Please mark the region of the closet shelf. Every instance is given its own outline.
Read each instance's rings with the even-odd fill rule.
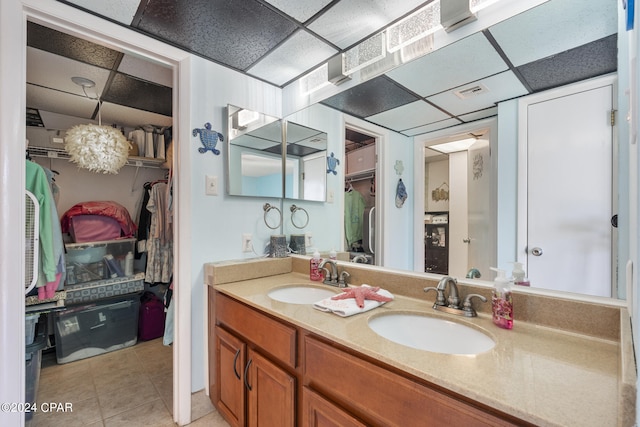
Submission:
[[[48,147],[28,146],[28,152],[31,157],[41,157],[63,159],[69,160],[70,156],[64,149]],[[165,162],[165,159],[159,159],[135,156],[130,156],[127,161],[126,166],[154,168],[162,168],[162,166]]]
[[[368,169],[353,173],[348,174],[344,175],[346,180],[356,181],[368,179],[373,178],[375,178],[375,168],[371,169]]]

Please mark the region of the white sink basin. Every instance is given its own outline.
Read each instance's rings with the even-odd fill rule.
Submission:
[[[335,291],[327,287],[300,284],[298,285],[289,285],[276,288],[268,292],[268,296],[272,299],[277,301],[294,304],[312,304],[326,298],[337,294]]]
[[[495,344],[494,340],[485,334],[471,327],[450,320],[416,314],[395,313],[372,317],[368,323],[370,328],[379,335],[396,343],[417,349],[439,353],[465,355],[471,355],[485,352],[493,348]]]

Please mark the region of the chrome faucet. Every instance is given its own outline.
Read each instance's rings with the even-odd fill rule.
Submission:
[[[363,263],[367,264],[368,262],[367,256],[360,254],[358,255],[356,255],[351,261],[355,263]]]
[[[330,259],[325,259],[319,264],[318,268],[325,271],[324,278],[323,283],[333,286],[338,286],[338,269],[337,265],[334,260]]]
[[[436,287],[425,287],[423,291],[427,292],[433,290],[437,292],[437,296],[433,306],[433,309],[467,317],[474,317],[478,315],[473,308],[471,301],[474,297],[479,299],[483,302],[488,301],[484,296],[477,294],[468,294],[464,299],[462,305],[460,305],[460,298],[457,286],[457,280],[449,276],[445,276],[440,281]],[[448,283],[450,288],[448,297],[444,296]]]

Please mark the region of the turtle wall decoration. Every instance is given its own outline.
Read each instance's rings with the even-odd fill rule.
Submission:
[[[220,150],[216,149],[218,141],[224,142],[224,136],[220,133],[216,131],[211,129],[212,125],[208,122],[204,124],[204,128],[197,128],[193,129],[192,134],[194,137],[199,135],[200,141],[203,147],[198,148],[199,153],[203,154],[210,150],[214,155],[220,155]]]

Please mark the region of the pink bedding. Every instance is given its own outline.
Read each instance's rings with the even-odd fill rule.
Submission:
[[[112,201],[89,201],[79,203],[75,205],[66,212],[64,214],[61,219],[61,228],[63,233],[69,233],[71,224],[71,218],[80,215],[98,215],[112,218],[118,222],[122,231],[122,237],[133,237],[137,229],[136,225],[131,219],[129,212],[121,205]]]

